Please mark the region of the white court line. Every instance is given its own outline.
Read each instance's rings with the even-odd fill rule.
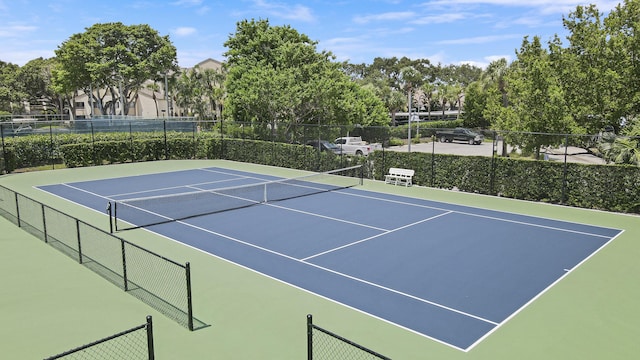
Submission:
[[[177,221],[179,223],[207,233],[211,234],[251,247],[291,260],[297,262],[347,278],[382,290],[403,296],[427,304],[455,313],[475,319],[492,325],[497,326],[499,323],[454,308],[409,294],[387,287],[362,279],[333,270],[281,253],[273,250],[244,241],[198,226],[181,221]]]
[[[93,196],[103,198],[109,201],[115,201],[115,200],[108,196],[102,195],[83,189],[77,187],[69,184],[67,183],[61,183],[60,185],[71,188],[75,190],[89,194]],[[71,200],[67,199],[65,200],[69,201]]]
[[[183,188],[187,188],[205,185],[225,183],[228,182],[236,181],[239,179],[226,179],[222,180],[206,182],[191,184],[178,185],[169,187],[159,188],[134,192],[112,194],[108,196],[117,197],[135,195],[148,193],[160,191],[171,190]],[[180,193],[172,193],[168,195],[177,195]],[[241,176],[240,179],[244,179]]]
[[[409,224],[405,225],[395,229],[391,230],[363,239],[331,249],[302,259],[302,261],[306,261],[313,258],[323,255],[346,248],[357,244],[371,240],[375,238],[395,232],[409,227],[441,217],[453,213],[451,211],[443,213]]]
[[[613,237],[608,241],[603,244],[580,262],[570,269],[564,269],[565,273],[558,278],[520,307],[504,319],[495,327],[478,339],[465,350],[466,352],[471,351],[474,347],[496,331],[509,321],[542,296],[558,283],[579,267],[598,253],[615,239],[625,231],[620,231],[617,235]]]
[[[111,197],[118,197],[142,194],[159,191],[178,189],[185,187],[193,187],[205,185],[216,184],[236,181],[240,179],[253,179],[262,181],[266,181],[268,180],[263,178],[252,176],[244,176],[237,174],[227,172],[204,168],[200,168],[191,170],[198,170],[213,173],[221,174],[230,176],[234,176],[237,178],[219,180],[206,182],[187,184],[168,187],[139,191],[135,192],[121,193],[112,194],[104,196],[102,195],[97,195],[104,197],[110,196]],[[157,174],[147,174],[150,175],[159,175],[161,176],[167,173],[161,173]],[[173,172],[188,171],[186,170],[177,170]],[[143,176],[141,175],[135,175],[138,176]]]
[[[611,237],[604,235],[596,234],[574,230],[538,224],[514,220],[498,217],[478,214],[469,212],[459,211],[444,208],[418,204],[396,200],[380,198],[368,195],[356,194],[347,192],[337,191],[336,193],[343,195],[359,197],[393,203],[442,211],[448,211],[459,214],[477,217],[506,222],[518,224],[535,227],[544,228],[557,231],[566,232],[608,239]],[[523,215],[518,215],[525,217],[533,217],[535,216]],[[561,222],[572,223],[567,221],[557,220]],[[417,199],[415,200],[424,201],[429,201],[422,199]],[[468,207],[464,205],[454,205],[457,206]],[[493,211],[495,210],[482,209],[478,210],[484,210]],[[546,220],[552,220],[554,219],[540,218]],[[505,213],[504,211],[496,211],[498,212]],[[587,226],[589,225],[585,224],[583,225]]]
[[[431,206],[417,204],[396,200],[382,198],[360,194],[355,194],[339,191],[335,191],[339,194],[367,198],[417,207],[445,211],[449,214],[454,213],[485,218],[494,220],[507,222],[555,230],[605,238],[610,239],[603,246],[594,252],[577,265],[570,269],[565,269],[565,274],[559,278],[547,288],[535,296],[520,308],[505,319],[499,322],[495,322],[472,314],[465,313],[465,312],[423,299],[389,288],[354,277],[306,262],[305,260],[321,255],[317,254],[307,258],[301,259],[294,258],[284,254],[280,253],[221,234],[179,221],[177,222],[206,232],[211,233],[230,240],[268,252],[323,270],[372,286],[420,301],[446,310],[455,312],[459,314],[480,320],[497,326],[480,338],[472,345],[465,349],[460,349],[452,345],[424,334],[416,332],[418,334],[435,340],[451,347],[468,352],[478,344],[515,316],[532,302],[538,298],[550,288],[579,266],[597,253],[614,239],[621,234],[621,232],[613,238],[607,236],[578,231],[531,223],[520,221],[506,219],[498,217],[477,214],[460,211],[454,211],[447,209]],[[82,192],[110,200],[108,196],[99,195],[76,187],[68,184],[60,184]],[[379,234],[367,239],[364,239],[357,242],[340,247],[341,248],[348,247],[367,240],[384,234]],[[383,320],[404,328],[403,326],[394,323],[386,319],[382,318]],[[430,219],[426,219],[415,223],[404,226],[405,227],[410,226]],[[523,215],[518,216],[537,218],[535,216]],[[318,214],[307,213],[311,215],[324,217]],[[267,274],[263,274],[269,277],[282,281]],[[419,201],[427,201],[429,200],[415,198]],[[299,210],[283,208],[287,210],[297,211]],[[338,250],[339,248],[327,251],[329,252]],[[386,231],[396,231],[401,228],[391,230]],[[266,204],[272,206],[281,207],[271,204]],[[233,263],[245,267],[244,266],[231,261]],[[363,225],[361,224],[353,223],[356,225]],[[485,210],[480,207],[479,210]],[[175,239],[170,238],[171,240],[176,241]],[[412,329],[406,329],[414,332]],[[445,215],[444,213],[437,216]],[[151,191],[158,191],[156,190],[148,190]],[[195,248],[196,249],[202,251],[201,249]],[[238,178],[244,178],[239,176]],[[145,231],[151,231],[147,229]],[[318,296],[325,297],[323,295]],[[237,174],[232,174],[236,176]]]
[[[390,230],[360,223],[355,222],[333,217],[331,217],[315,213],[282,206],[267,202],[262,204],[268,206],[277,208],[288,211],[290,211],[321,218],[335,221],[349,224],[372,229],[380,231],[383,231],[383,234],[391,231]]]

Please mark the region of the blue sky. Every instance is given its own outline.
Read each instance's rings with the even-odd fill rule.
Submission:
[[[600,0],[585,1],[567,0],[432,0],[414,1],[392,0],[309,0],[167,0],[55,0],[0,0],[0,60],[20,65],[38,57],[53,57],[55,49],[72,35],[81,32],[96,23],[121,22],[127,25],[148,24],[162,35],[169,35],[178,52],[179,66],[190,67],[208,58],[224,61],[224,43],[235,31],[237,22],[244,19],[268,19],[272,25],[288,25],[318,42],[318,50],[330,50],[340,61],[347,60],[353,63],[371,63],[375,57],[408,57],[412,59],[427,58],[433,63],[450,64],[470,63],[479,66],[485,66],[491,61],[501,57],[513,60],[524,36],[540,36],[544,42],[555,34],[566,35],[562,26],[562,16],[575,9],[577,5],[596,4],[599,10],[606,13],[620,1]]]

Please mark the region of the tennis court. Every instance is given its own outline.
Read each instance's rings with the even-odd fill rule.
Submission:
[[[369,191],[346,177],[337,176],[338,182],[303,178],[288,183],[284,195],[265,200],[267,184],[282,184],[281,177],[221,167],[204,167],[184,170],[83,181],[73,181],[39,186],[40,190],[103,213],[109,201],[114,205],[118,224],[122,227],[145,227],[130,232],[149,231],[355,310],[413,333],[463,351],[471,350],[554,285],[622,233],[617,229],[439,202],[417,198]],[[151,198],[169,201],[145,202]],[[131,205],[126,205],[126,199],[136,199]]]

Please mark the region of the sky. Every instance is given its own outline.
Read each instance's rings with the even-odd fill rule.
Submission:
[[[147,0],[54,0],[0,0],[0,60],[22,66],[32,59],[53,57],[57,48],[74,34],[83,32],[96,23],[121,22],[126,25],[148,24],[162,36],[168,35],[177,50],[178,62],[181,67],[191,67],[208,58],[224,61],[225,41],[235,32],[238,21],[267,19],[272,26],[287,25],[317,42],[317,51],[327,50],[334,54],[337,61],[371,64],[375,58],[407,57],[411,59],[428,59],[434,64],[470,64],[483,67],[500,57],[512,61],[525,36],[539,36],[544,43],[556,34],[563,38],[567,35],[561,20],[579,5],[595,4],[601,12],[606,13],[617,5],[620,1],[604,0],[581,1],[571,0],[345,0]]]

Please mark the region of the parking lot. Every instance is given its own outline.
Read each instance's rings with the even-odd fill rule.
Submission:
[[[411,152],[425,152],[439,154],[450,154],[470,156],[492,156],[494,143],[491,141],[486,141],[478,145],[471,145],[461,142],[444,143],[436,142],[424,142],[411,145]],[[596,156],[587,153],[585,149],[570,146],[567,151],[567,162],[581,163],[586,164],[605,164],[604,160]],[[543,149],[543,153],[547,155],[546,158],[550,161],[564,162],[565,147],[561,147],[554,149]],[[403,152],[408,152],[410,148],[406,145],[401,146],[394,146],[387,148],[387,150]],[[502,151],[502,143],[496,143],[498,154]],[[507,151],[513,151],[510,146]]]

